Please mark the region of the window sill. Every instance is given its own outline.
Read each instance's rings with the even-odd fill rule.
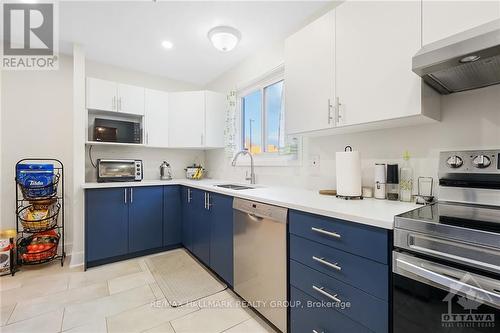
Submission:
[[[301,163],[298,157],[293,155],[282,155],[280,156],[254,156],[254,166],[279,167],[294,167],[301,166]],[[237,164],[236,162],[236,167],[248,167],[251,165],[249,157],[244,158],[238,159]],[[231,163],[232,159],[228,162]]]

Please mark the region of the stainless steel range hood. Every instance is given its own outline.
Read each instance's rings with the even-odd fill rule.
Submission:
[[[412,70],[417,74],[422,77],[424,81],[440,93],[445,95],[457,92],[480,88],[500,83],[500,19],[488,23],[424,46],[413,58]]]

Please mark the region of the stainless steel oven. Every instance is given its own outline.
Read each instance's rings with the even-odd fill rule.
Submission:
[[[142,160],[111,159],[97,159],[97,182],[135,181],[141,181],[143,178],[143,165]]]
[[[394,239],[394,248],[392,262],[392,300],[392,328],[394,333],[438,332],[453,332],[468,333],[500,331],[500,168],[498,161],[500,150],[490,151],[441,152],[439,172],[439,202],[397,216],[395,220]]]

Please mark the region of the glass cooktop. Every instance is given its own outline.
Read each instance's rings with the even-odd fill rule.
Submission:
[[[437,203],[430,205],[421,207],[412,211],[398,215],[401,217],[416,220],[421,220],[425,222],[440,224],[491,232],[500,233],[500,207],[493,207],[444,203]]]

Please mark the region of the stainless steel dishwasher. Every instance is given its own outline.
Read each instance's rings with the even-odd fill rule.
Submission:
[[[233,236],[234,254],[234,288],[236,292],[273,324],[283,332],[286,332],[287,314],[286,304],[287,294],[286,229],[288,209],[246,200],[235,198],[233,202],[234,213],[234,232]]]

